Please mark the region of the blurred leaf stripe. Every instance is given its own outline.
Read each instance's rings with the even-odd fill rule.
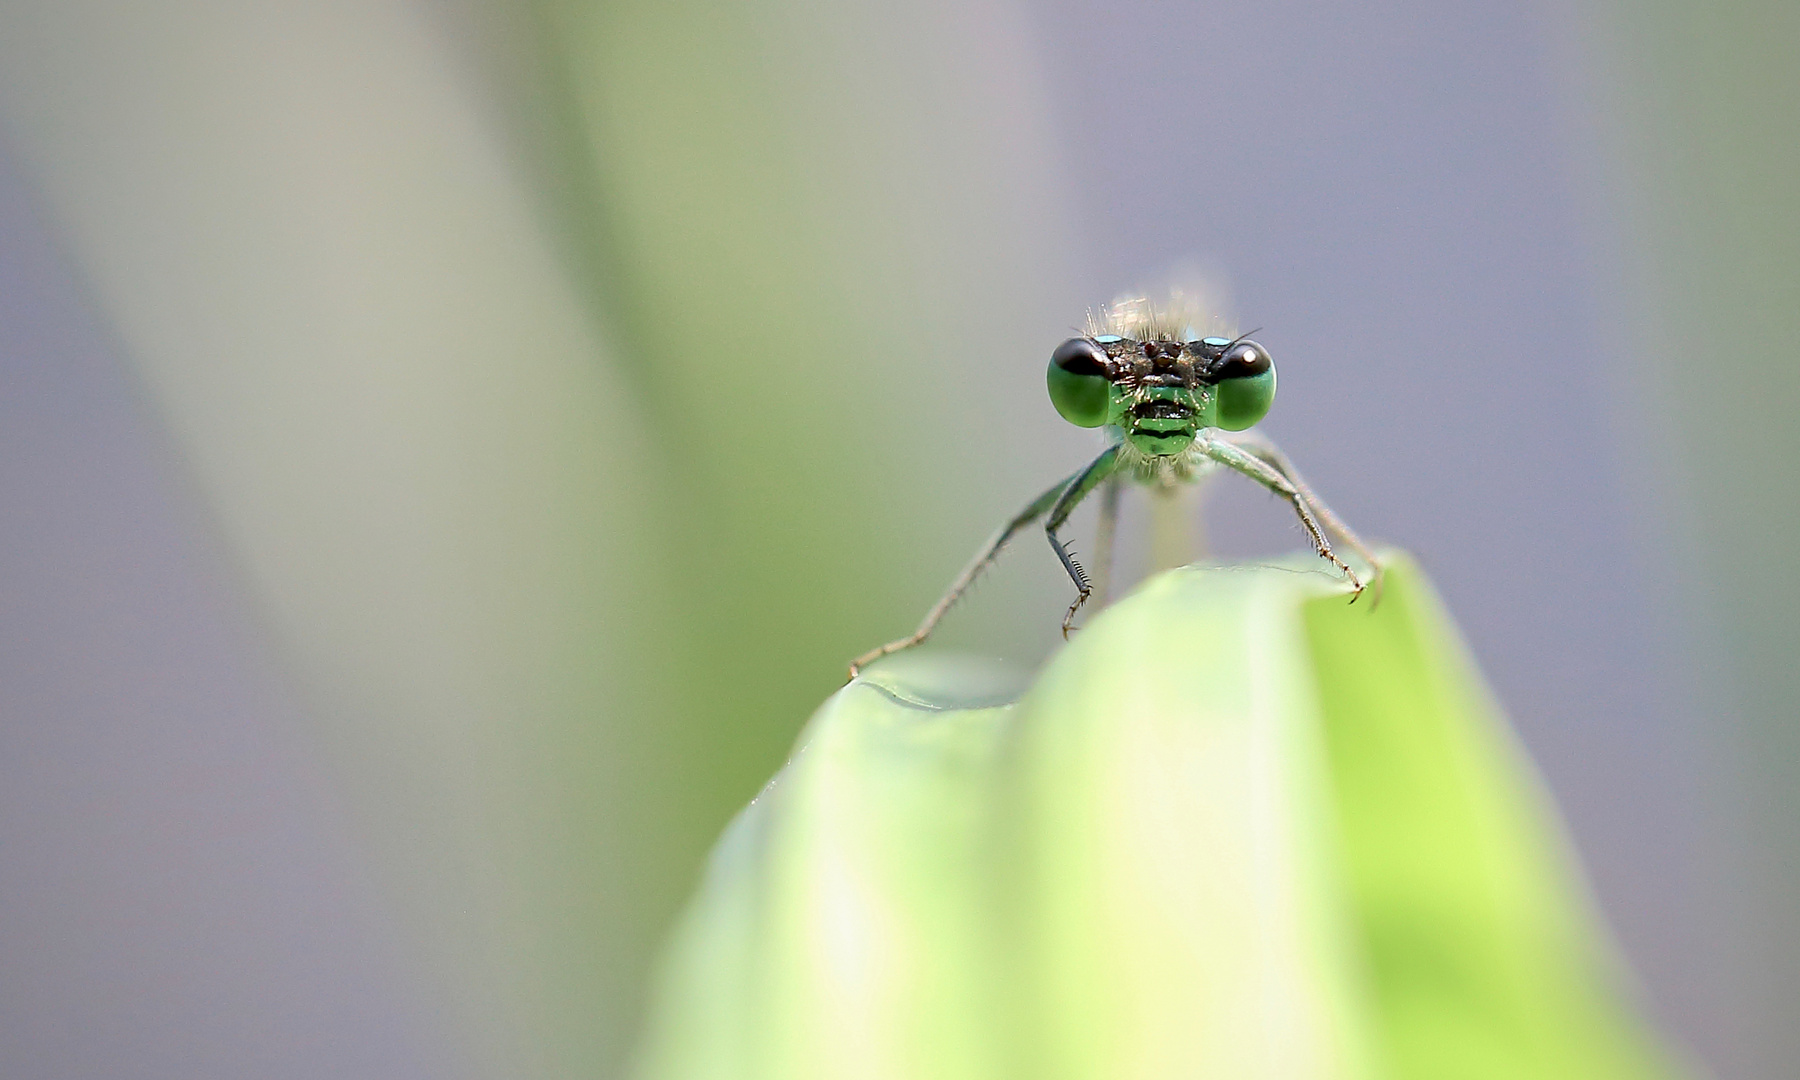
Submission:
[[[1800,666],[1793,661],[1800,630],[1800,576],[1767,568],[1791,566],[1800,517],[1800,433],[1793,414],[1800,397],[1800,182],[1800,7],[1782,0],[1743,0],[1725,5],[1591,0],[1578,8],[1581,87],[1591,96],[1608,153],[1604,179],[1619,246],[1616,271],[1621,441],[1639,461],[1642,500],[1656,511],[1655,525],[1672,533],[1663,562],[1675,570],[1658,583],[1667,649],[1698,682],[1688,706],[1718,732],[1723,776],[1708,847],[1728,881],[1715,949],[1729,974],[1723,995],[1728,1034],[1710,1049],[1717,1068],[1730,1075],[1769,1076],[1793,1072],[1800,1051],[1794,1004],[1800,1000],[1800,831],[1794,793],[1800,790]],[[1728,409],[1696,412],[1693,391],[1696,373],[1734,390]],[[1694,434],[1669,435],[1691,417]]]
[[[0,3],[0,122],[172,438],[276,648],[305,695],[433,991],[438,1027],[478,1076],[612,1075],[637,1031],[644,970],[716,829],[778,763],[798,721],[834,684],[846,654],[910,615],[934,565],[955,561],[991,512],[1020,488],[1032,463],[1006,461],[945,486],[971,452],[996,456],[1004,433],[982,430],[982,389],[1011,376],[989,362],[994,337],[1050,335],[1076,306],[1057,277],[1059,228],[1046,137],[1019,34],[1004,4],[921,5],[893,10],[801,4],[509,4],[488,0]],[[917,420],[975,429],[963,446],[917,438]]]

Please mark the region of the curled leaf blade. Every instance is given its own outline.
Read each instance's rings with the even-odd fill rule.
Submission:
[[[644,1078],[805,1077],[1309,1077],[1668,1076],[1664,1052],[1634,1018],[1549,806],[1422,574],[1397,555],[1381,606],[1347,605],[1342,584],[1303,565],[1189,568],[1159,576],[1097,619],[1015,702],[997,704],[967,677],[924,660],[882,669],[838,692],[816,715],[791,762],[729,832],[670,955],[640,1066]]]

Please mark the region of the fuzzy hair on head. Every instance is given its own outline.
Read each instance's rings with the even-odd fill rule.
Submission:
[[[1235,323],[1221,313],[1209,290],[1174,286],[1163,295],[1125,295],[1087,315],[1087,336],[1092,337],[1112,335],[1134,341],[1160,341],[1183,342],[1209,337],[1232,339],[1237,336]]]

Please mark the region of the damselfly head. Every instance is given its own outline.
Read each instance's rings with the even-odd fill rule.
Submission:
[[[1053,405],[1066,420],[1083,427],[1116,426],[1125,440],[1148,456],[1167,456],[1184,452],[1203,427],[1243,430],[1259,421],[1271,405],[1275,389],[1275,370],[1266,348],[1248,338],[1201,332],[1202,313],[1188,295],[1176,292],[1167,304],[1134,297],[1118,301],[1089,316],[1088,334],[1067,340],[1053,352],[1046,378]]]

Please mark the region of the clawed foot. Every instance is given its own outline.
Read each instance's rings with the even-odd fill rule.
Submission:
[[[1349,602],[1353,604],[1361,597],[1367,587],[1360,577],[1351,566],[1329,549],[1321,549],[1318,553],[1338,570],[1352,587],[1353,591]]]
[[[923,639],[922,635],[916,634],[910,637],[891,642],[858,657],[849,664],[847,682],[854,681],[859,675],[862,669],[872,662],[920,643]]]
[[[1075,628],[1072,624],[1075,616],[1078,611],[1088,599],[1092,590],[1084,588],[1079,593],[1076,600],[1070,606],[1062,623],[1062,633],[1065,641],[1069,639],[1071,632]]]
[[[1378,604],[1381,594],[1381,584],[1383,577],[1383,570],[1379,564],[1373,564],[1371,579],[1366,582],[1347,564],[1332,554],[1325,555],[1342,573],[1353,589],[1349,603],[1354,604],[1367,590],[1371,593],[1369,606],[1371,609]]]
[[[1359,582],[1357,594],[1359,597],[1366,588],[1370,594],[1370,601],[1368,606],[1371,610],[1378,605],[1381,599],[1385,577],[1384,568],[1378,563],[1372,563],[1372,576],[1365,586]]]

